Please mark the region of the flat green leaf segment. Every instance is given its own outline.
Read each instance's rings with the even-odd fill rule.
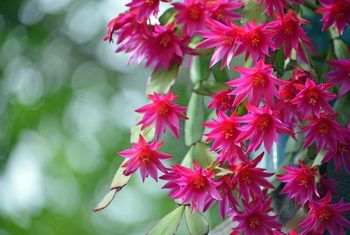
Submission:
[[[105,208],[111,203],[115,196],[117,192],[119,192],[129,181],[132,175],[132,174],[127,176],[123,173],[125,169],[123,166],[123,164],[128,160],[124,160],[124,161],[120,166],[117,171],[114,177],[110,186],[110,190],[103,198],[93,210],[94,211],[96,212],[101,210]]]
[[[152,94],[155,92],[162,94],[164,94],[168,92],[173,84],[174,84],[179,70],[179,65],[175,63],[170,67],[169,71],[162,68],[158,69],[157,71],[152,73],[152,74],[149,78],[147,84],[146,93],[148,94]]]
[[[190,77],[193,83],[195,83],[206,80],[209,78],[210,72],[209,66],[210,64],[210,57],[208,56],[202,56],[198,57],[198,56],[193,58],[190,71]]]
[[[147,234],[148,235],[174,235],[176,232],[181,221],[185,208],[184,206],[180,206],[170,213],[168,214],[156,223]]]
[[[209,233],[209,225],[207,220],[205,216],[202,214],[198,212],[194,212],[192,213],[189,207],[186,207],[185,210],[185,217],[186,223],[188,230],[191,235],[205,235]]]
[[[204,167],[208,167],[215,161],[217,154],[210,151],[210,147],[206,144],[201,142],[197,142],[191,146],[188,152],[183,159],[181,165],[188,167],[193,167],[193,163],[194,161],[198,163],[200,165]]]
[[[203,132],[203,126],[205,109],[204,101],[204,97],[199,95],[195,93],[192,93],[189,103],[187,113],[188,120],[186,120],[185,125],[185,144],[189,146],[201,140]]]
[[[143,115],[141,115],[137,117],[135,125],[131,127],[131,132],[130,141],[131,143],[135,143],[138,142],[140,134],[141,135],[145,138],[146,141],[150,141],[154,138],[155,134],[155,129],[154,125],[151,126],[146,128],[143,130],[141,129],[142,125],[137,125],[137,123],[141,120],[142,116]]]

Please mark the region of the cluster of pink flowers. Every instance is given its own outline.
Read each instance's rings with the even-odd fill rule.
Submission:
[[[214,94],[208,106],[213,112],[213,117],[202,124],[206,131],[203,136],[212,153],[218,157],[210,166],[202,166],[194,161],[194,168],[177,164],[166,167],[163,162],[172,156],[159,151],[163,143],[164,134],[168,129],[178,140],[181,121],[190,118],[185,115],[186,109],[175,102],[177,98],[172,92],[155,92],[149,95],[150,102],[136,110],[142,117],[138,124],[142,131],[153,127],[155,132],[153,139],[147,142],[141,134],[137,143],[132,143],[132,148],[120,152],[119,155],[128,159],[123,165],[125,175],[131,175],[139,169],[143,182],[149,174],[155,181],[159,178],[165,182],[163,188],[169,190],[169,196],[181,204],[190,206],[192,212],[197,211],[204,212],[218,202],[219,213],[222,218],[231,217],[238,225],[233,229],[233,234],[242,232],[247,235],[262,234],[282,234],[282,225],[272,207],[269,191],[274,189],[269,178],[274,175],[258,165],[267,154],[271,153],[274,143],[279,144],[279,135],[287,135],[296,140],[296,134],[303,135],[304,149],[314,145],[318,152],[325,151],[323,162],[333,160],[338,170],[343,167],[350,175],[350,127],[343,126],[336,121],[337,116],[330,102],[350,92],[350,59],[335,59],[327,61],[332,70],[323,76],[330,81],[322,83],[311,73],[296,65],[291,69],[292,75],[286,79],[276,73],[273,63],[277,49],[282,51],[285,59],[310,66],[308,54],[315,52],[302,26],[310,23],[293,10],[292,5],[303,4],[304,0],[257,0],[258,5],[269,17],[269,22],[242,21],[239,13],[246,3],[238,0],[189,0],[173,3],[169,0],[132,0],[128,5],[128,10],[118,16],[109,23],[105,40],[113,41],[113,37],[117,36],[118,52],[126,52],[131,54],[130,61],[145,62],[146,66],[154,65],[154,72],[161,68],[167,70],[174,64],[181,65],[186,55],[199,57],[203,52],[212,55],[209,69],[221,60],[221,69],[232,69],[239,73],[239,77],[226,82],[227,89]],[[344,228],[350,228],[350,224],[341,214],[350,212],[350,204],[342,202],[331,204],[331,186],[322,194],[317,186],[328,181],[319,172],[319,167],[299,160],[299,166],[284,166],[285,173],[276,176],[283,186],[281,194],[287,194],[288,199],[294,199],[296,205],[303,207],[308,215],[291,234],[323,234],[326,230],[331,234],[344,234]],[[316,11],[323,15],[324,31],[333,24],[342,34],[347,24],[350,24],[350,0],[321,0],[322,7]],[[160,1],[170,3],[174,12],[165,23],[151,24],[150,16],[158,17]],[[231,66],[232,59],[242,54],[246,55],[244,60],[252,59],[252,66]],[[199,38],[200,42],[194,48],[189,45]],[[338,95],[330,91],[339,85]],[[163,174],[158,178],[158,170]]]

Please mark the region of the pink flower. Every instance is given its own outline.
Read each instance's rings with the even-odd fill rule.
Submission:
[[[140,135],[138,143],[132,143],[132,149],[127,149],[118,153],[121,156],[129,159],[123,165],[123,167],[126,167],[124,174],[129,175],[133,173],[140,168],[141,177],[143,182],[149,174],[154,180],[158,181],[158,176],[157,169],[165,173],[167,172],[167,168],[164,167],[160,160],[165,159],[170,159],[171,155],[161,152],[157,151],[163,144],[163,142],[157,142],[155,141],[151,143],[146,142],[142,135]]]
[[[265,172],[264,173],[265,169],[256,167],[263,157],[265,153],[263,153],[253,160],[254,161],[248,162],[249,161],[242,162],[235,166],[227,167],[235,173],[233,182],[237,185],[238,194],[248,201],[251,196],[251,198],[256,197],[263,198],[264,196],[263,191],[262,193],[261,187],[268,188],[274,188],[272,184],[268,180],[264,179],[271,176],[275,173],[269,173]]]
[[[171,63],[176,61],[179,64],[181,64],[184,55],[183,52],[183,39],[178,36],[175,29],[173,24],[169,24],[171,25],[165,26],[155,25],[154,32],[153,36],[150,39],[150,44],[147,57],[146,67],[153,63],[155,64],[154,70],[157,70],[160,66],[166,69],[170,68]]]
[[[286,172],[286,174],[277,175],[280,181],[286,183],[283,189],[280,193],[283,194],[288,194],[288,199],[295,198],[295,204],[299,203],[304,206],[307,201],[312,201],[314,195],[319,196],[316,185],[315,178],[318,174],[317,173],[318,167],[309,167],[305,165],[299,159],[299,164],[301,168],[298,168],[294,166],[289,166],[291,167],[285,166],[283,167]]]
[[[225,23],[226,22],[230,22],[233,20],[237,20],[241,19],[241,15],[240,14],[233,11],[243,6],[244,6],[244,2],[240,2],[239,0],[230,1],[232,0],[218,0],[214,1],[210,0],[206,0],[206,6],[208,10],[210,17],[211,18],[218,21]]]
[[[116,52],[123,52],[131,54],[129,61],[131,63],[136,60],[140,64],[148,55],[150,46],[150,42],[152,38],[153,34],[154,27],[148,25],[144,22],[139,24],[136,20],[132,20],[127,23],[119,30],[115,33],[118,35],[118,39],[117,44],[119,44],[118,48],[117,48]]]
[[[326,62],[335,69],[333,69],[333,70],[324,75],[327,78],[329,78],[329,81],[335,84],[340,84],[339,96],[343,96],[344,94],[350,90],[350,59],[339,59],[337,60],[333,60]]]
[[[350,212],[350,203],[344,203],[342,198],[338,203],[330,204],[331,200],[331,194],[327,193],[325,197],[321,199],[316,201],[312,201],[309,206],[310,210],[306,219],[299,224],[299,226],[305,229],[300,235],[305,235],[310,232],[314,232],[318,234],[325,234],[326,229],[331,235],[345,235],[344,228],[350,228],[350,224],[348,220],[341,215]]]
[[[221,185],[217,186],[217,190],[221,196],[223,200],[219,200],[218,203],[219,213],[222,219],[225,219],[226,216],[231,215],[236,212],[236,207],[238,206],[237,197],[233,195],[233,191],[236,189],[236,185],[233,181],[233,176],[234,175],[230,174],[229,175],[225,175],[221,176],[217,181]],[[211,199],[211,202],[206,204],[204,211],[217,201],[215,199]]]
[[[321,3],[323,7],[315,11],[318,12],[316,13],[323,14],[323,18],[320,20],[324,22],[323,29],[321,30],[325,30],[334,24],[340,32],[340,34],[343,34],[343,32],[347,24],[350,24],[350,1],[348,0],[320,0],[320,4]]]
[[[177,96],[174,96],[171,91],[164,95],[161,95],[156,93],[148,96],[152,102],[134,111],[144,114],[141,120],[138,124],[142,124],[142,129],[144,129],[154,124],[155,124],[156,135],[156,139],[159,139],[161,135],[165,132],[165,128],[168,127],[175,137],[179,139],[179,129],[180,127],[178,118],[184,119],[188,118],[182,113],[187,109],[172,102],[177,99]]]
[[[238,42],[238,38],[240,38],[243,32],[241,28],[229,21],[227,26],[217,21],[211,20],[206,23],[209,29],[199,31],[200,35],[205,39],[200,43],[198,44],[197,48],[202,49],[215,48],[214,53],[211,59],[210,66],[211,67],[221,60],[222,60],[221,69],[225,67],[225,66],[230,67],[230,63],[234,55],[234,52]]]
[[[176,63],[181,64],[183,59],[184,53],[192,54],[192,51],[186,47],[187,42],[186,40],[177,35],[174,24],[170,24],[166,26],[156,25],[149,25],[129,19],[132,20],[128,22],[117,31],[119,37],[117,42],[119,45],[117,52],[131,53],[129,63],[130,63],[136,60],[139,64],[144,60],[146,60],[146,68],[152,64],[155,64],[154,71],[161,67],[168,69],[172,63]]]
[[[313,114],[319,117],[322,110],[323,109],[329,113],[334,113],[332,107],[326,102],[335,98],[336,98],[336,95],[327,91],[332,85],[331,83],[327,83],[316,85],[314,81],[308,78],[307,79],[305,85],[299,84],[294,85],[301,91],[297,95],[292,101],[292,104],[297,104],[297,109],[303,117],[309,114]]]
[[[248,103],[254,105],[258,105],[260,101],[264,98],[264,102],[272,106],[274,105],[274,97],[279,97],[279,93],[275,87],[283,83],[282,80],[277,79],[273,74],[273,69],[271,64],[266,65],[261,59],[253,68],[241,67],[234,66],[234,69],[240,73],[241,77],[237,79],[226,82],[227,85],[236,88],[229,94],[236,95],[233,105],[240,105],[248,96]]]
[[[276,20],[270,23],[269,22],[269,27],[273,28],[274,41],[277,46],[282,46],[284,51],[285,58],[290,58],[291,56],[292,49],[296,50],[297,58],[306,63],[308,63],[308,61],[303,48],[302,43],[306,46],[307,49],[311,48],[311,43],[307,37],[305,32],[302,27],[302,24],[308,24],[308,21],[298,17],[294,11],[292,11],[282,16],[278,16]]]
[[[207,140],[208,142],[213,141],[213,144],[211,148],[212,151],[219,151],[219,156],[218,154],[217,161],[222,164],[228,162],[231,164],[235,164],[239,160],[247,160],[243,151],[241,143],[236,140],[240,132],[238,128],[239,124],[236,113],[232,113],[230,117],[223,113],[218,113],[218,120],[213,119],[212,122],[208,122],[204,123],[204,126],[212,130],[204,135],[208,136]]]
[[[276,221],[277,216],[270,213],[273,209],[271,207],[271,203],[272,199],[271,196],[268,200],[260,199],[257,200],[252,203],[248,203],[245,201],[243,201],[244,205],[244,211],[238,213],[232,220],[238,222],[238,227],[234,228],[234,232],[240,233],[244,233],[246,235],[269,235],[273,234],[273,230],[278,229],[281,227],[280,223]]]
[[[236,186],[237,185],[233,183],[233,176],[231,175],[224,175],[219,178],[218,182],[220,182],[220,184],[217,188],[223,200],[219,200],[218,204],[220,216],[224,219],[226,215],[230,214],[229,213],[229,210],[232,209],[236,208],[238,205],[237,199],[233,194],[234,189],[235,191]]]
[[[306,132],[304,148],[308,148],[312,143],[316,141],[317,149],[319,151],[328,147],[334,150],[337,146],[337,141],[344,142],[344,137],[343,133],[345,130],[334,120],[336,116],[334,115],[327,115],[322,113],[319,118],[313,117],[308,119],[312,122],[306,126],[302,128],[302,132]]]
[[[331,148],[328,148],[322,162],[327,162],[331,160],[333,157],[333,160],[338,171],[339,170],[340,170],[343,164],[344,168],[349,175],[350,173],[350,155],[349,157],[350,151],[350,133],[343,130],[343,131],[337,134],[344,137],[340,138],[337,135],[335,147]]]
[[[294,82],[288,81],[283,81],[283,84],[279,86],[279,89],[280,99],[277,100],[276,109],[280,111],[279,115],[280,119],[283,123],[288,123],[293,124],[294,122],[293,117],[294,119],[295,109],[295,105],[291,103],[291,100],[294,99],[298,92],[297,88],[295,87]]]
[[[155,17],[157,17],[159,10],[159,6],[160,0],[132,0],[131,2],[126,5],[127,6],[131,8],[131,10],[135,10],[137,13],[137,20],[140,21],[144,20],[149,18],[152,13]],[[161,0],[164,2],[170,2],[167,0]]]
[[[128,33],[130,33],[134,31],[134,28],[132,23],[129,22],[132,22],[135,18],[135,12],[133,11],[128,11],[122,13],[108,23],[107,28],[106,34],[103,40],[106,41],[112,42],[113,40],[113,36],[115,32],[120,30],[120,29],[124,28],[123,31],[132,31]],[[120,37],[120,42],[126,37]],[[128,30],[125,30],[125,28],[128,28]]]
[[[184,3],[173,3],[174,7],[177,12],[175,16],[177,19],[177,23],[179,24],[183,24],[184,26],[182,30],[183,30],[183,34],[187,36],[193,36],[197,31],[202,29],[205,27],[205,23],[207,16],[206,17],[206,12],[205,5],[200,2],[201,1],[195,0],[184,0]]]
[[[269,49],[274,50],[277,48],[272,40],[271,35],[271,30],[267,29],[267,25],[268,24],[264,23],[260,25],[256,25],[255,21],[252,21],[252,24],[246,23],[245,27],[245,31],[240,39],[240,43],[235,55],[239,55],[245,52],[245,60],[251,55],[254,62],[256,62],[261,59],[261,60],[265,60],[265,56],[269,56]]]
[[[270,17],[273,17],[275,15],[274,12],[275,8],[280,16],[284,14],[284,7],[288,7],[286,0],[258,0],[258,2],[261,8],[262,3],[263,4],[265,4],[265,9],[263,13],[267,13]]]
[[[304,85],[306,82],[307,78],[310,78],[310,74],[311,75],[309,71],[303,70],[303,69],[299,67],[296,67],[292,69],[292,79],[290,80],[296,84],[300,84]]]
[[[244,126],[239,128],[242,132],[239,136],[237,141],[242,141],[250,139],[249,146],[247,152],[256,151],[264,140],[264,146],[269,154],[273,143],[278,141],[278,134],[285,133],[283,134],[294,135],[293,131],[288,128],[286,124],[282,123],[277,117],[277,113],[272,111],[268,105],[265,105],[261,110],[258,107],[247,104],[246,107],[248,111],[248,114],[242,117],[239,117],[238,120],[243,123],[248,123]]]
[[[194,170],[180,165],[176,165],[171,168],[169,172],[159,178],[169,181],[162,187],[170,190],[169,196],[175,199],[181,199],[183,204],[189,201],[192,212],[196,211],[202,211],[205,206],[211,199],[218,200],[222,199],[216,188],[220,183],[211,180],[215,177],[214,170],[205,170],[198,165],[198,164],[194,162]]]
[[[217,113],[221,112],[225,113],[233,110],[234,106],[233,105],[234,100],[234,96],[228,94],[233,90],[231,89],[227,89],[222,91],[221,91],[211,96],[212,99],[208,106],[208,108],[212,109],[215,108]]]

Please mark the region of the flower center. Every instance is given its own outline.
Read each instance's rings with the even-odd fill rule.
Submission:
[[[255,86],[259,86],[264,87],[266,83],[266,76],[260,72],[257,72],[253,78],[253,85]]]
[[[326,208],[321,208],[318,213],[319,218],[321,221],[325,221],[330,220],[331,216],[331,215],[330,211]]]
[[[289,21],[285,23],[283,27],[283,30],[284,34],[288,35],[286,36],[291,36],[295,31],[295,26],[294,22],[290,21]]]
[[[345,4],[346,3],[341,2],[339,3],[337,3],[333,5],[331,10],[337,20],[341,20],[344,19],[346,13],[345,12],[347,8]]]
[[[150,162],[151,156],[147,153],[145,153],[141,155],[140,158],[143,163],[147,163]]]
[[[155,4],[155,1],[153,0],[147,0],[145,1],[148,6],[153,6],[151,5]]]
[[[262,38],[259,32],[255,31],[251,32],[249,37],[251,45],[251,46],[256,47],[258,47],[260,44],[262,40]]]
[[[171,41],[171,37],[167,34],[163,34],[165,35],[161,36],[159,43],[164,47],[167,47],[170,41]]]
[[[256,218],[258,217],[254,215],[252,216],[248,219],[249,225],[249,226],[251,229],[255,229],[257,227],[261,225],[261,223],[259,219],[260,218]]]
[[[235,136],[236,135],[236,131],[235,128],[230,127],[226,129],[224,133],[224,139],[226,140]]]
[[[338,150],[342,156],[343,155],[346,154],[348,151],[349,150],[345,147],[347,146],[341,143],[338,143]]]
[[[165,103],[160,103],[159,105],[158,114],[164,116],[166,116],[169,112],[170,111],[169,106]]]
[[[329,130],[329,126],[325,123],[321,123],[323,124],[320,124],[319,129],[318,131],[321,136],[325,135],[327,134]]]
[[[271,116],[267,114],[262,114],[259,118],[257,124],[258,127],[260,131],[265,131],[271,126],[272,120]]]
[[[248,172],[243,172],[241,177],[241,181],[245,184],[251,184],[252,182],[251,178]]]
[[[304,175],[300,175],[297,179],[297,181],[299,185],[300,186],[304,186],[306,188],[310,187],[309,186],[309,181],[308,177]]]
[[[217,11],[213,13],[214,17],[218,20],[224,20],[225,19],[224,15],[224,11],[220,8],[216,10]]]
[[[197,6],[192,6],[189,11],[189,14],[190,18],[194,20],[198,20],[200,16],[200,11]]]
[[[195,179],[193,182],[194,185],[196,189],[201,189],[204,185],[204,183],[202,179],[198,178],[199,179]]]
[[[312,89],[310,90],[309,91],[307,95],[308,99],[308,103],[312,105],[313,106],[315,106],[317,103],[318,97],[318,93]]]

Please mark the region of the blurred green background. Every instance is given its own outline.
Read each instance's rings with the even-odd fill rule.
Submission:
[[[156,183],[148,178],[143,185],[138,176],[132,178],[131,183],[120,192],[109,208],[94,214],[92,209],[108,190],[109,185],[121,160],[115,153],[129,147],[129,131],[136,117],[134,110],[148,101],[144,91],[147,77],[152,72],[134,64],[127,65],[128,55],[114,53],[115,45],[102,42],[107,22],[125,9],[126,0],[25,0],[1,0],[0,5],[0,205],[0,235],[30,234],[34,235],[121,234],[143,234],[160,218],[176,206],[174,202],[166,197],[166,192],[160,190],[163,183]],[[183,143],[178,143],[170,136],[166,136],[167,142],[162,150],[174,155],[173,163],[185,155],[186,150]],[[183,97],[178,101],[184,106],[191,88],[186,86],[186,76],[182,76],[175,92]]]

